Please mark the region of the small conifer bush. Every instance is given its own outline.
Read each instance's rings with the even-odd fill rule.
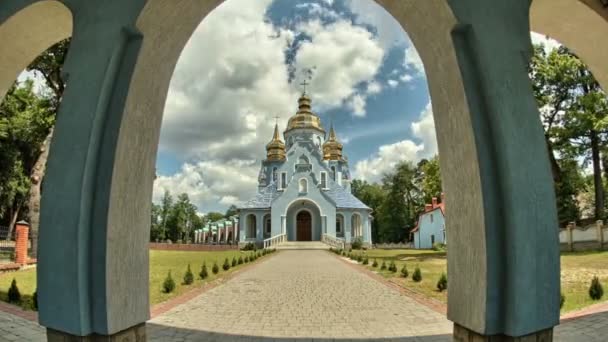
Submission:
[[[362,263],[363,265],[367,265],[369,264],[369,260],[367,256],[363,259]]]
[[[10,286],[8,290],[8,302],[11,303],[17,303],[17,304],[21,302],[21,294],[18,288],[17,283],[15,278],[13,278],[13,279]]]
[[[375,258],[372,264],[372,267],[378,267],[378,264],[376,259]]]
[[[394,261],[392,259],[389,265],[388,270],[394,273],[397,272],[397,267]]]
[[[416,267],[412,276],[412,280],[416,282],[420,282],[422,280],[422,276],[421,271],[419,267]]]
[[[218,262],[214,262],[213,267],[212,265],[212,270],[213,274],[217,274],[219,271],[219,267],[217,263]]]
[[[186,272],[184,275],[183,283],[186,285],[189,285],[193,283],[194,279],[194,277],[190,267],[190,264],[188,264]]]
[[[406,264],[404,264],[401,270],[401,275],[403,278],[407,278],[409,276],[409,272],[408,272]]]
[[[171,271],[169,271],[167,276],[163,283],[163,292],[166,293],[170,293],[175,289],[176,285],[171,275]]]
[[[356,259],[358,262],[362,262],[363,258],[361,254],[360,254],[358,255],[357,255]]]
[[[565,298],[566,299],[564,294],[562,293],[560,293],[560,309],[562,308],[565,302]]]
[[[382,265],[381,263],[381,268],[379,269],[383,270],[386,270],[387,268],[385,261],[383,259]]]
[[[233,267],[235,267],[237,264],[238,263],[236,257],[233,257],[231,265]]]
[[[603,294],[603,288],[597,276],[594,276],[591,283],[589,290],[589,294],[590,298],[594,300],[598,300],[602,298]]]
[[[249,257],[247,254],[244,259],[244,262],[247,263],[250,261],[249,258]]]
[[[239,256],[238,262],[237,260],[238,265],[240,265],[244,263],[243,257],[241,256]]]
[[[447,284],[448,282],[447,277],[445,273],[442,273],[437,283],[437,288],[439,291],[440,292],[447,289]]]
[[[200,271],[199,275],[201,279],[206,279],[208,276],[208,272],[207,267],[205,262],[204,261]]]
[[[230,263],[228,259],[229,258],[225,258],[225,260],[222,267],[224,271],[225,271],[229,270],[231,266],[230,267]]]

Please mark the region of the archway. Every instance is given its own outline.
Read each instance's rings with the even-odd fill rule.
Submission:
[[[296,241],[312,241],[312,216],[309,211],[304,209],[300,211],[296,214]]]
[[[255,239],[257,235],[257,219],[255,214],[251,214],[247,216],[246,221],[246,238],[249,239]]]
[[[343,215],[338,213],[337,215],[336,213],[336,236],[339,237],[344,237],[344,217]]]
[[[361,215],[358,213],[353,213],[351,217],[351,230],[352,238],[356,239],[357,238],[362,238],[363,236],[363,231],[362,226]]]
[[[483,335],[503,334],[519,336],[550,328],[557,323],[558,273],[552,188],[547,180],[549,172],[538,121],[538,113],[530,94],[523,56],[529,52],[527,29],[529,1],[480,2],[471,0],[455,1],[383,1],[376,1],[392,14],[410,34],[426,66],[434,112],[446,192],[460,194],[447,199],[447,218],[453,231],[449,261],[450,277],[449,317],[459,325]],[[196,26],[221,0],[172,2],[148,1],[145,5],[120,2],[71,2],[81,21],[91,24],[78,29],[79,38],[71,49],[68,66],[75,84],[63,100],[61,132],[53,142],[53,149],[61,152],[49,160],[48,186],[66,197],[43,208],[43,223],[53,227],[56,237],[44,242],[47,265],[39,268],[48,289],[63,289],[68,296],[58,298],[55,293],[40,293],[40,321],[50,328],[80,335],[95,333],[107,335],[136,326],[148,318],[147,287],[147,247],[151,191],[161,118],[170,77],[180,52]],[[0,22],[15,11],[12,4],[2,4]],[[60,247],[69,240],[75,254],[65,255]],[[546,265],[531,265],[530,260],[542,260]],[[537,249],[539,242],[547,242],[548,248]],[[133,262],[129,265],[119,262],[127,257]],[[50,265],[65,265],[59,272]],[[63,165],[74,166],[66,174]],[[123,298],[130,298],[129,306],[124,305]],[[81,148],[74,151],[74,141]],[[501,287],[503,278],[510,281]]]
[[[268,238],[271,237],[272,228],[271,215],[269,214],[265,214],[267,215],[264,215],[263,223],[264,227],[264,238]]]

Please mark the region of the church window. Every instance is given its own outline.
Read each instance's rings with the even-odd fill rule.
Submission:
[[[431,244],[432,246],[435,242],[435,235],[431,235]]]
[[[430,217],[430,222],[433,223],[433,214],[431,214]]]
[[[270,237],[271,233],[271,216],[270,214],[266,214],[264,217],[264,236],[265,238]]]
[[[335,182],[336,178],[336,168],[335,166],[331,166],[331,174],[332,180],[334,180]]]
[[[281,175],[281,182],[280,187],[281,189],[285,189],[287,185],[286,182],[286,172],[282,172]]]
[[[277,180],[277,167],[273,167],[272,180],[274,182],[278,181]]]
[[[299,180],[299,192],[302,193],[307,193],[307,180],[303,178]]]
[[[328,188],[327,187],[327,173],[324,171],[322,171],[320,175],[321,181],[321,187],[324,189]]]

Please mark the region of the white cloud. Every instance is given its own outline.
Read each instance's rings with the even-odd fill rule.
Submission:
[[[403,82],[406,83],[411,82],[414,78],[414,77],[406,73],[407,74],[403,74],[399,79]]]
[[[347,21],[341,20],[326,26],[322,25],[317,19],[300,25],[299,29],[312,37],[311,41],[303,42],[297,54],[295,66],[299,69],[315,67],[314,74],[310,89],[314,102],[323,109],[339,107],[343,105],[343,101],[354,95],[358,84],[372,81],[382,65],[385,51],[381,47],[370,32]]]
[[[375,154],[368,158],[358,161],[355,166],[355,178],[366,180],[370,182],[379,182],[384,174],[392,171],[397,163],[408,160],[415,163],[422,159],[431,157],[437,153],[437,145],[435,135],[435,129],[431,104],[429,103],[421,113],[419,121],[412,123],[411,130],[414,136],[420,142],[417,143],[412,140],[404,140],[391,144],[380,146]]]
[[[373,81],[368,83],[366,92],[371,95],[380,93],[382,91],[382,87],[380,83],[376,81]]]
[[[408,68],[412,69],[416,72],[417,76],[425,76],[424,66],[421,58],[414,46],[410,44],[405,50],[404,59],[404,65]]]
[[[264,17],[271,0],[232,0],[222,4],[200,24],[182,53],[171,83],[164,114],[159,151],[187,162],[176,174],[160,176],[155,183],[154,200],[158,199],[167,188],[174,194],[187,192],[201,211],[216,210],[230,204],[245,201],[256,191],[255,178],[259,169],[259,162],[265,155],[264,146],[271,137],[275,115],[280,115],[279,126],[283,128],[287,120],[296,110],[299,89],[288,81],[288,68],[285,62],[285,52],[298,33],[304,31],[311,40],[301,44],[295,57],[295,68],[316,67],[310,90],[315,110],[321,114],[327,109],[343,107],[352,109],[355,116],[364,116],[367,95],[379,93],[382,87],[373,81],[383,61],[385,52],[373,34],[347,20],[339,20],[324,27],[318,19],[301,23],[293,30],[275,27]],[[357,87],[368,85],[364,93],[357,93]]]
[[[350,100],[348,104],[351,109],[352,109],[353,113],[354,116],[359,117],[364,117],[366,114],[366,110],[365,108],[366,104],[365,97],[359,94],[355,94]]]
[[[347,4],[351,10],[356,16],[356,22],[370,25],[374,27],[377,31],[378,40],[381,46],[385,49],[389,49],[396,45],[406,45],[410,40],[406,33],[398,22],[394,18],[394,17],[374,1],[364,0],[347,0]]]
[[[255,194],[257,181],[258,163],[254,160],[247,161],[243,160],[226,161],[202,161],[194,164],[185,163],[179,172],[169,176],[159,176],[154,183],[154,201],[158,202],[166,190],[175,196],[182,193],[187,193],[192,201],[201,211],[206,212],[218,209],[217,203],[227,206],[240,203]]]
[[[399,82],[393,79],[389,79],[387,82],[387,83],[391,88],[395,88],[399,83]]]

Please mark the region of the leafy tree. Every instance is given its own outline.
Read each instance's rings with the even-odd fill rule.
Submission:
[[[229,218],[238,214],[238,207],[237,209],[236,205],[230,205],[230,206],[227,210],[224,216],[225,218]]]
[[[371,183],[356,179],[351,184],[352,194],[372,209],[372,212],[375,217],[371,225],[372,241],[379,241],[379,233],[378,235],[380,221],[379,220],[379,210],[381,206],[385,201],[386,193],[385,189],[379,184]]]
[[[383,241],[397,242],[406,240],[409,236],[409,228],[414,226],[421,203],[420,192],[415,182],[416,168],[409,162],[402,162],[396,165],[394,172],[384,176],[382,182],[385,190],[387,194],[381,206],[377,215],[380,222],[379,239]]]
[[[213,222],[218,221],[224,218],[224,214],[217,212],[209,212],[206,216],[209,222]]]
[[[159,236],[163,236],[164,238],[168,238],[167,230],[167,226],[169,218],[172,212],[173,204],[173,198],[167,189],[161,200],[160,208],[159,227]]]
[[[200,219],[196,213],[196,207],[191,203],[187,194],[183,193],[178,196],[176,203],[171,208],[167,221],[167,230],[168,234],[173,241],[181,240],[185,242],[189,239],[191,233],[194,229],[194,224]]]
[[[421,204],[431,203],[433,197],[440,197],[442,190],[441,176],[438,157],[437,155],[429,160],[423,159],[417,166],[418,175],[417,176],[419,184],[418,186],[421,192]]]

